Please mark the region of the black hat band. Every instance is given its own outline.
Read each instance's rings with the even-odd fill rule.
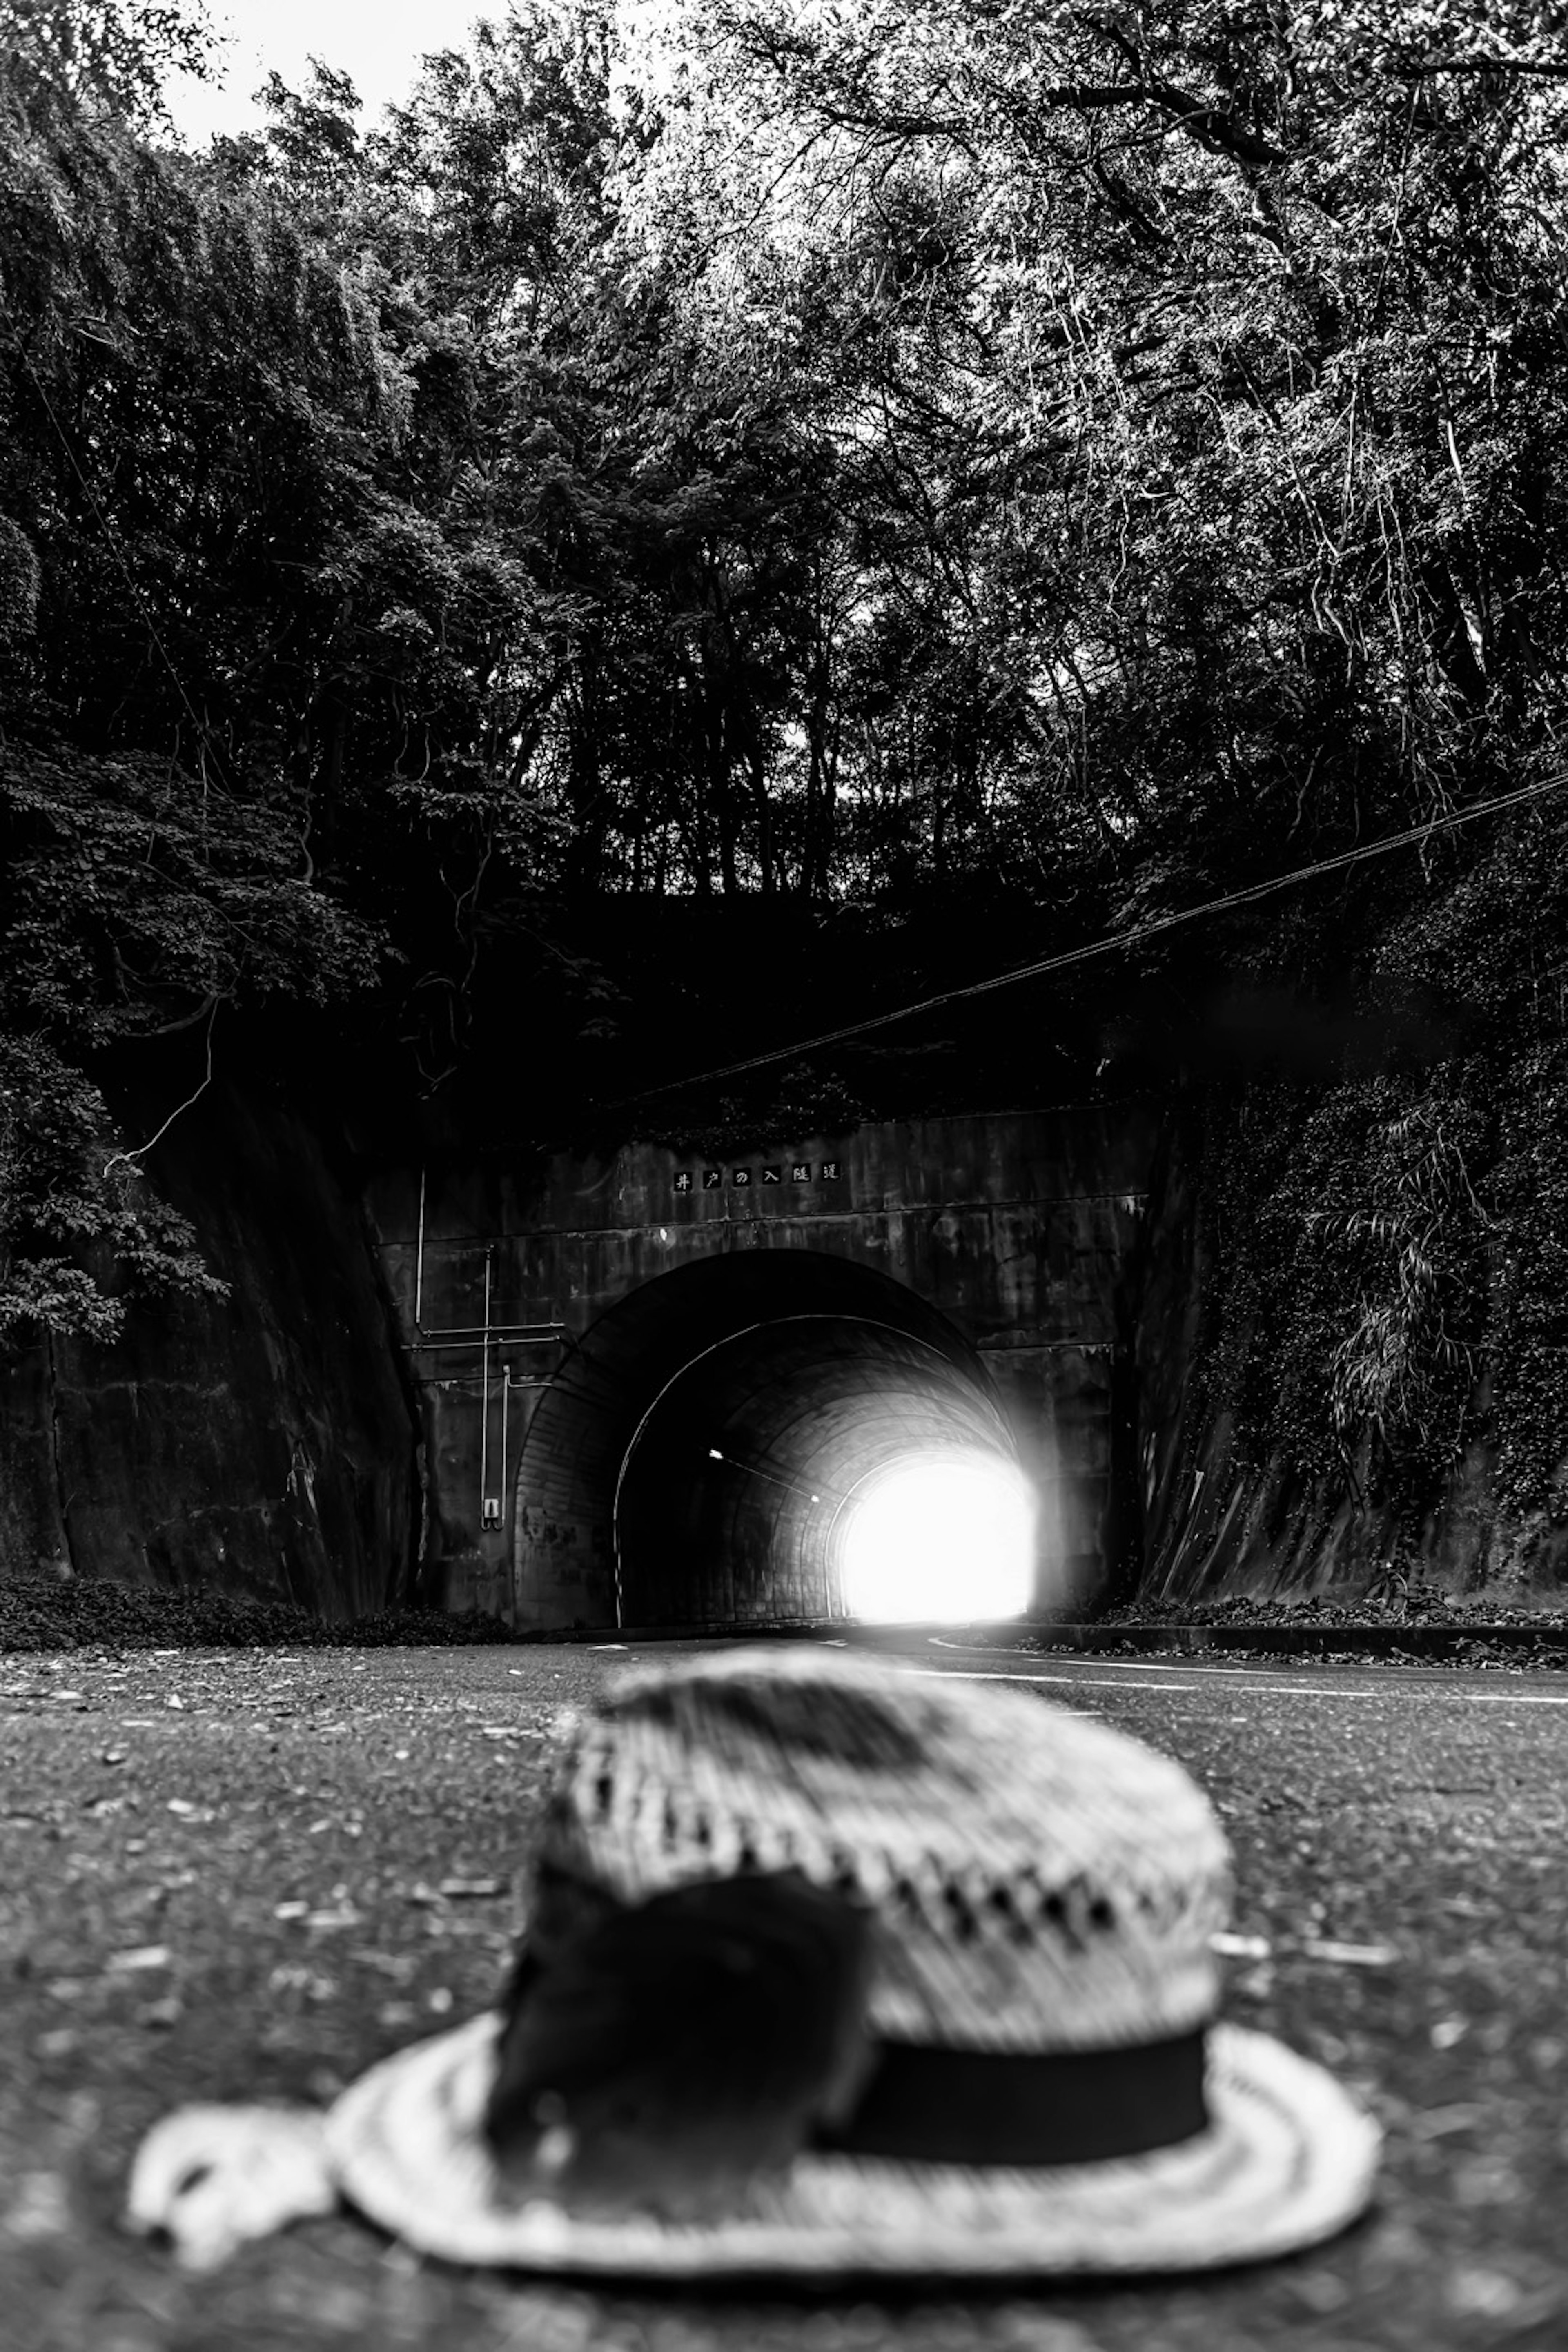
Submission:
[[[878,2063],[853,2114],[837,2128],[818,2128],[813,2145],[824,2151],[923,2162],[988,2166],[1064,2166],[1134,2156],[1194,2138],[1210,2123],[1205,2093],[1205,2036],[1202,2029],[1156,2042],[1090,2051],[1034,2053],[966,2051],[894,2042],[879,2043]]]

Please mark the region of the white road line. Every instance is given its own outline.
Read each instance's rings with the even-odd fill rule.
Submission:
[[[1568,1706],[1568,1695],[1541,1694],[1520,1692],[1489,1691],[1460,1693],[1469,1703],[1489,1703]]]
[[[913,1667],[905,1670],[921,1676],[1061,1684],[1082,1689],[1162,1690],[1200,1695],[1205,1685],[1199,1681],[1159,1682],[1118,1685],[1103,1672],[1076,1675],[1061,1673],[1009,1673],[971,1669]],[[1223,1674],[1232,1690],[1244,1690],[1253,1695],[1362,1700],[1388,1696],[1389,1685],[1365,1689],[1303,1684],[1258,1684],[1236,1669],[1199,1668],[1188,1670],[1196,1674]],[[1437,1685],[1438,1694],[1468,1702],[1568,1707],[1568,1695],[1507,1691],[1479,1692],[1450,1690],[1444,1694]],[[1425,1685],[1420,1687],[1431,1692],[1435,1685]]]
[[[1217,1660],[1182,1660],[1174,1664],[1169,1656],[1149,1662],[1110,1657],[1100,1654],[1087,1652],[1079,1654],[1084,1668],[1095,1674],[1169,1674],[1173,1671],[1199,1675],[1226,1674],[1238,1678],[1269,1671],[1266,1668],[1227,1665]],[[962,1654],[990,1656],[1016,1655],[1016,1652],[969,1646]],[[957,1650],[959,1645],[933,1643],[933,1645]]]
[[[999,1680],[1027,1684],[1045,1683],[1067,1685],[1082,1689],[1104,1688],[1114,1689],[1119,1685],[1094,1677],[1059,1674],[1005,1674],[989,1671],[911,1667],[904,1670],[917,1676],[931,1678]],[[1131,1686],[1142,1690],[1161,1690],[1193,1693],[1200,1687],[1190,1683],[1147,1683]]]

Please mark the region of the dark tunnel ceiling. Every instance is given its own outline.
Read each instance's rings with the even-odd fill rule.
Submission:
[[[773,1250],[704,1261],[647,1283],[595,1324],[536,1412],[519,1465],[520,1602],[528,1616],[529,1528],[566,1523],[587,1530],[604,1578],[597,1622],[627,1625],[842,1614],[839,1555],[850,1492],[895,1459],[943,1454],[1015,1462],[1013,1438],[979,1360],[952,1326],[906,1287],[864,1266],[814,1253]]]

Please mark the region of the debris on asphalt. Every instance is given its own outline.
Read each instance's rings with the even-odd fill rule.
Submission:
[[[1401,1957],[1395,1948],[1385,1944],[1342,1942],[1331,1939],[1309,1938],[1302,1941],[1299,1948],[1305,1957],[1342,1966],[1381,1968],[1395,1964]]]

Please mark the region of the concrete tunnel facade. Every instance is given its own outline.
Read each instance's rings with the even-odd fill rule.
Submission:
[[[370,1196],[424,1423],[427,1580],[450,1607],[481,1606],[521,1626],[608,1628],[842,1615],[842,1548],[853,1499],[894,1459],[993,1460],[1016,1466],[1037,1496],[1036,1606],[1081,1600],[1109,1574],[1127,1436],[1119,1412],[1125,1275],[1136,1244],[1153,1126],[1141,1107],[1091,1107],[876,1126],[721,1164],[638,1144],[600,1161],[560,1156],[542,1167],[390,1173]]]

